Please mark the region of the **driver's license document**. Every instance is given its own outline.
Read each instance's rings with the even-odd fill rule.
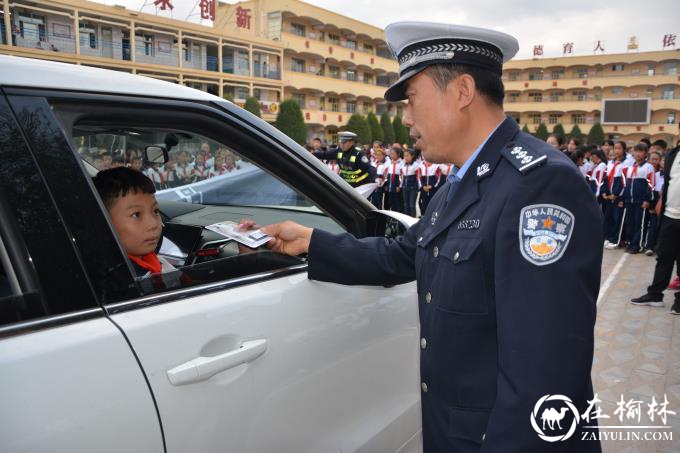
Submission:
[[[251,230],[241,230],[236,222],[225,221],[206,226],[206,228],[217,233],[234,240],[244,245],[253,249],[265,244],[272,238],[270,236],[264,233],[259,229]]]

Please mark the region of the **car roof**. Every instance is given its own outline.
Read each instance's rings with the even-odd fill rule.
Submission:
[[[223,99],[205,92],[173,83],[128,73],[86,66],[77,66],[73,64],[5,55],[0,55],[0,86],[29,87],[78,91],[146,96],[203,101],[224,101]]]

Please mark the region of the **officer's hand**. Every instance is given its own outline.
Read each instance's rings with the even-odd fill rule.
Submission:
[[[284,222],[267,226],[261,229],[263,232],[273,237],[267,244],[268,248],[275,252],[286,254],[293,256],[299,255],[308,252],[310,240],[312,235],[313,229],[298,224],[291,221],[284,221]]]
[[[399,187],[397,187],[396,191],[399,192],[401,191],[401,188]]]
[[[649,209],[650,205],[650,203],[646,201],[642,203],[643,210],[644,209],[646,210]]]

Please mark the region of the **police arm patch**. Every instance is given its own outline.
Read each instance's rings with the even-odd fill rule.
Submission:
[[[574,230],[575,217],[570,211],[560,206],[549,204],[537,204],[524,207],[521,211],[519,222],[519,246],[523,257],[532,264],[539,266],[547,265],[558,261],[563,255],[566,250]]]

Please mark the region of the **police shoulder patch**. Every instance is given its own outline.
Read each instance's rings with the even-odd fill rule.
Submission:
[[[501,149],[501,154],[514,166],[522,173],[524,174],[539,166],[547,160],[547,155],[539,151],[530,149],[524,144],[511,142],[508,145]]]
[[[361,157],[361,161],[364,163],[369,163],[369,160],[365,155]]]
[[[521,210],[519,222],[519,244],[522,255],[527,261],[538,266],[548,265],[557,261],[562,257],[568,245],[574,230],[575,217],[570,211],[560,206],[549,204],[538,204],[525,207]]]

